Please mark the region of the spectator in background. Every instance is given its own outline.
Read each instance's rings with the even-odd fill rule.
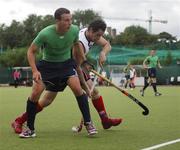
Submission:
[[[124,86],[125,89],[127,89],[127,87],[128,83],[130,88],[130,63],[129,62],[126,64],[128,65],[123,68],[123,72],[125,73],[125,78],[126,78]]]
[[[21,76],[20,70],[19,72],[17,69],[13,72],[14,85],[16,89],[18,87]]]
[[[129,69],[130,73],[130,83],[129,84],[131,85],[129,85],[132,91],[135,87],[135,81],[136,75],[136,71],[133,65],[130,65],[130,71]]]

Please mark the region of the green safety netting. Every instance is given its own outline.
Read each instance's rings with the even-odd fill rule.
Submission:
[[[107,61],[106,63],[110,65],[122,65],[127,64],[127,62],[133,59],[141,58],[145,58],[149,53],[149,49],[136,49],[119,46],[114,45],[114,47],[113,45],[110,53],[109,53],[107,57]],[[157,55],[158,55],[160,59],[165,59],[167,56],[170,51],[173,60],[180,59],[180,50],[157,50]],[[101,47],[97,46],[93,46],[91,50],[88,55],[88,59],[93,62],[95,63],[96,62],[99,55],[99,51],[101,50]]]

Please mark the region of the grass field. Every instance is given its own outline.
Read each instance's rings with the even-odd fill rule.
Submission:
[[[133,102],[127,97],[123,95],[113,87],[100,87],[98,88],[102,95],[103,95],[108,114],[112,117],[122,117],[125,121],[120,125],[107,130],[102,129],[100,120],[91,102],[90,105],[92,118],[98,130],[98,134],[93,137],[88,137],[85,128],[81,133],[77,134],[72,133],[71,127],[79,123],[81,116],[74,98],[71,92],[68,88],[62,93],[60,93],[52,105],[44,110],[39,114],[37,115],[36,122],[36,130],[37,138],[31,139],[20,139],[13,131],[10,126],[10,124],[16,116],[25,110],[26,97],[30,94],[31,88],[20,87],[16,89],[12,87],[0,87],[0,150],[75,150],[137,150],[180,138],[180,87],[159,87],[159,91],[163,94],[161,97],[155,97],[151,88],[148,88],[145,94],[145,97],[141,97],[139,93],[139,88],[137,88],[133,91],[129,91],[133,95],[144,103],[150,110],[150,114],[147,116],[143,116],[141,108]],[[178,143],[159,148],[161,150],[180,150],[180,142]]]

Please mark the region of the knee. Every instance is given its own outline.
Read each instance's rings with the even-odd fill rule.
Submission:
[[[77,88],[73,89],[72,90],[75,96],[81,96],[83,93],[83,91],[81,87],[75,87]]]
[[[42,90],[33,90],[31,94],[30,99],[33,101],[38,101],[42,92]]]
[[[155,84],[156,82],[156,78],[152,78],[152,83]]]
[[[43,103],[41,103],[42,108],[43,107],[46,107],[50,105],[52,102],[53,101],[48,100]]]

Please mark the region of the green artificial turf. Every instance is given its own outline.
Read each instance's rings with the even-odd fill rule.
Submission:
[[[123,123],[117,127],[113,127],[107,131],[102,128],[101,122],[97,113],[91,102],[89,103],[90,105],[92,119],[98,130],[98,134],[92,137],[86,136],[88,135],[84,127],[80,134],[74,134],[71,130],[72,126],[76,125],[80,122],[81,116],[77,103],[72,93],[68,87],[63,93],[59,93],[54,102],[37,115],[36,122],[35,124],[37,137],[32,139],[20,139],[17,134],[14,133],[10,125],[13,120],[25,110],[26,100],[31,91],[31,88],[23,87],[14,88],[12,87],[0,87],[0,150],[137,150],[180,138],[180,87],[162,87],[157,87],[162,94],[162,96],[156,98],[150,86],[146,91],[144,97],[141,97],[139,92],[140,88],[136,88],[134,91],[128,90],[128,91],[147,106],[151,113],[147,116],[142,116],[142,109],[135,103],[126,96],[125,96],[119,91],[112,87],[98,87],[99,90],[104,100],[108,115],[113,118],[119,117],[123,118]],[[175,144],[159,148],[161,150],[180,150],[180,143]]]

